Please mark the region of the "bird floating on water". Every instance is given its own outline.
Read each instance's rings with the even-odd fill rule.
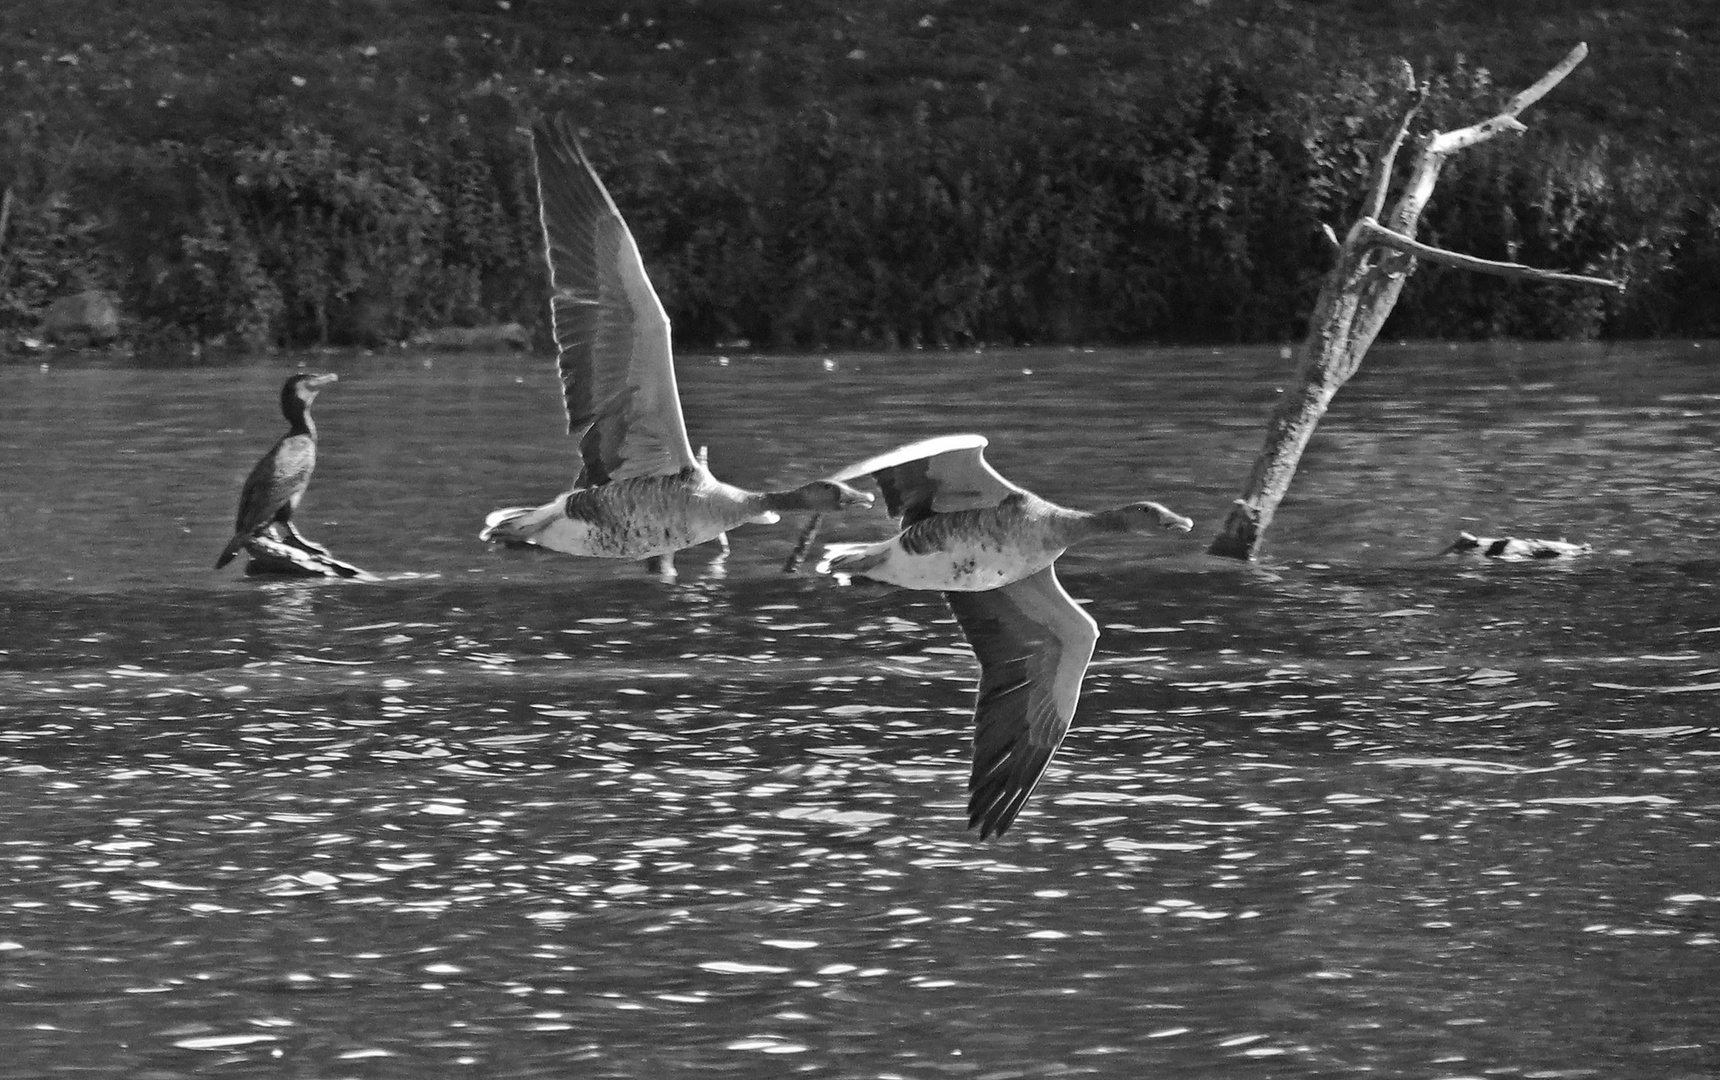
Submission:
[[[900,533],[879,543],[830,545],[818,570],[860,576],[908,588],[941,590],[982,667],[974,715],[974,757],[969,784],[968,827],[980,829],[981,839],[1005,833],[1033,791],[1069,727],[1098,634],[1097,624],[1063,589],[1054,572],[1054,561],[1072,544],[1097,535],[1192,529],[1192,521],[1155,502],[1139,502],[1091,514],[1058,506],[1002,478],[983,458],[984,436],[948,435],[905,446],[846,468],[835,476],[844,482],[870,474],[883,490],[889,514],[900,519]]]
[[[817,480],[787,491],[753,492],[717,480],[692,452],[672,368],[670,322],[653,288],[626,223],[565,121],[539,124],[532,132],[531,145],[545,255],[552,287],[551,313],[569,432],[578,442],[583,466],[573,487],[540,507],[508,507],[490,513],[479,537],[492,542],[534,545],[576,555],[628,559],[662,556],[711,540],[744,523],[775,523],[781,510],[831,511],[871,505],[872,496],[835,480]]]
[[[290,521],[307,488],[316,463],[317,429],[308,409],[322,388],[337,381],[337,374],[298,374],[286,379],[280,394],[281,410],[290,428],[254,466],[243,487],[233,535],[215,563],[216,570],[227,566],[239,551],[255,543],[289,561],[295,548],[340,576],[356,576],[363,572],[334,560],[328,549],[303,537]]]
[[[1508,537],[1500,538],[1479,537],[1465,531],[1460,531],[1457,540],[1440,554],[1476,554],[1503,561],[1523,561],[1568,558],[1593,553],[1592,545],[1559,540]]]

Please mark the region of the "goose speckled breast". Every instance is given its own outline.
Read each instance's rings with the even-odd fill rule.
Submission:
[[[1022,492],[1008,496],[996,507],[962,510],[930,516],[904,529],[895,541],[898,548],[887,561],[866,572],[868,577],[909,588],[975,591],[994,589],[1049,567],[1077,537],[1079,518],[1030,493]]]
[[[533,541],[559,550],[601,557],[639,559],[669,553],[715,539],[719,535],[748,522],[771,523],[778,515],[762,507],[760,497],[714,479],[708,472],[695,469],[668,476],[638,477],[575,491],[562,500],[562,517],[556,519]]]

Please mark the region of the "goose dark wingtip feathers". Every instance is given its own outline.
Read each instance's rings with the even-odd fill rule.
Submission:
[[[1091,514],[1058,506],[1008,481],[985,460],[986,437],[968,432],[920,440],[862,460],[833,475],[843,481],[871,475],[884,495],[888,512],[899,521],[899,532],[887,542],[831,545],[819,567],[910,588],[942,590],[981,667],[974,707],[974,752],[968,822],[985,838],[1004,833],[1036,788],[1071,723],[1098,634],[1097,623],[1063,590],[1054,573],[1055,560],[1073,543],[1101,533],[1192,529],[1193,521],[1157,503],[1137,503]]]
[[[1015,763],[1005,762],[991,772],[973,777],[969,784],[968,828],[980,830],[981,841],[1005,834],[1028,802],[1048,767],[1053,751],[1047,750],[1030,755]]]

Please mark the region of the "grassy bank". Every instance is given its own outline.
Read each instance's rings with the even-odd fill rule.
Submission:
[[[117,291],[140,337],[261,347],[394,341],[424,326],[543,319],[532,210],[517,124],[543,109],[572,113],[635,231],[685,346],[741,339],[785,348],[1051,342],[1256,341],[1297,337],[1327,257],[1319,226],[1346,218],[1374,139],[1393,111],[1389,58],[1403,54],[1435,82],[1429,124],[1463,123],[1486,113],[1585,37],[1592,59],[1530,117],[1532,132],[1456,159],[1424,220],[1424,238],[1470,254],[1624,277],[1632,288],[1616,299],[1425,268],[1411,281],[1387,334],[1424,337],[1582,337],[1720,333],[1720,108],[1703,89],[1701,65],[1720,53],[1720,17],[1701,4],[1646,0],[1623,12],[1575,0],[1499,4],[1290,0],[900,2],[421,0],[230,4],[219,1],[11,3],[0,28],[0,179],[15,195],[0,253],[0,329],[28,329],[51,298],[85,286]]]

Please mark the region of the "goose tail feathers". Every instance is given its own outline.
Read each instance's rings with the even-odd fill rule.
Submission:
[[[553,520],[562,513],[562,501],[558,500],[536,507],[508,507],[493,511],[486,516],[485,525],[479,536],[480,540],[501,543],[527,543]]]
[[[884,563],[888,557],[888,547],[872,543],[837,543],[826,546],[822,556],[816,567],[817,572],[826,574],[831,573],[862,574]]]

